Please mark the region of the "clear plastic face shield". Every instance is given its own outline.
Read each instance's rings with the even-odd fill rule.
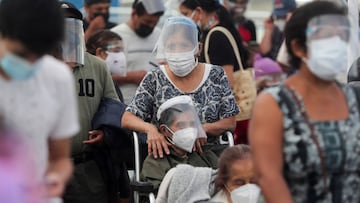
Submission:
[[[348,43],[350,38],[350,26],[349,21],[347,16],[339,15],[322,15],[312,19],[309,21],[306,33],[307,35],[307,42],[310,43],[315,40],[327,39],[332,37],[336,38],[337,37],[339,38],[346,43]]]
[[[105,47],[107,52],[117,53],[120,52],[124,52],[125,48],[124,50],[124,45],[122,41],[120,40],[114,40],[109,42],[108,42],[106,47]]]
[[[196,139],[202,137],[206,137],[206,134],[202,126],[195,108],[193,103],[191,97],[187,96],[178,96],[168,100],[160,106],[157,113],[157,117],[159,124],[160,131],[165,137],[169,143],[174,145],[179,148],[188,152],[192,152]]]
[[[306,31],[307,41],[307,60],[304,60],[313,74],[324,80],[334,80],[338,74],[339,74],[347,70],[347,61],[348,47],[350,39],[350,24],[347,16],[339,15],[321,15],[310,20]]]
[[[74,63],[78,65],[84,65],[85,42],[84,37],[83,24],[82,20],[77,19],[73,18],[65,18],[65,39],[62,45],[62,53],[64,62],[69,63]]]
[[[171,17],[166,20],[162,30],[161,34],[154,50],[158,59],[166,59],[168,55],[175,54],[179,54],[179,57],[183,56],[187,54],[194,56],[199,50],[198,45],[198,31],[196,25],[190,18],[184,17]]]

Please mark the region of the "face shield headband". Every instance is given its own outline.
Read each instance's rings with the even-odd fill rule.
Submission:
[[[170,121],[172,122],[176,120],[177,129],[181,129],[189,127],[197,128],[198,133],[198,137],[207,137],[199,118],[191,97],[186,95],[174,97],[161,104],[157,112],[157,120],[163,124],[167,125],[167,127],[171,127],[168,122]],[[175,112],[176,112],[172,117],[171,114]],[[168,110],[171,109],[171,111]]]

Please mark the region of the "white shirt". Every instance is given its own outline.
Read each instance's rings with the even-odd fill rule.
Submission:
[[[120,35],[124,42],[126,51],[127,67],[127,72],[132,71],[136,71],[141,70],[150,71],[154,66],[149,63],[150,62],[157,64],[157,61],[154,54],[152,53],[156,43],[160,35],[161,30],[157,27],[155,27],[152,33],[147,37],[143,38],[138,36],[125,22],[119,25],[110,30]],[[125,84],[120,86],[122,92],[124,97],[124,102],[128,105],[135,94],[138,85],[134,84]]]
[[[289,62],[289,56],[288,54],[286,44],[284,39],[283,43],[282,43],[277,56],[276,61],[283,65],[284,65],[290,68],[291,66]]]
[[[75,134],[79,129],[77,104],[75,94],[74,83],[72,74],[69,68],[63,63],[50,56],[45,56],[41,59],[41,66],[31,78],[24,80],[13,80],[7,81],[0,77],[0,115],[3,117],[5,125],[18,134],[28,146],[32,152],[34,159],[38,178],[41,180],[45,173],[47,167],[48,153],[48,139],[60,139],[67,138]]]

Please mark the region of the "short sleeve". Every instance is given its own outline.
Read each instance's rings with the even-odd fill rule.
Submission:
[[[145,121],[150,122],[152,119],[152,117],[154,109],[155,98],[156,82],[156,78],[154,72],[148,72],[146,76],[145,76],[143,80],[138,87],[134,97],[131,102],[128,106],[126,110],[132,113]]]
[[[278,62],[281,64],[285,65],[285,66],[289,67],[291,66],[289,62],[289,56],[287,50],[285,41],[283,41],[280,47],[276,60]]]
[[[58,95],[62,96],[58,97],[59,105],[56,124],[50,136],[51,138],[56,139],[60,139],[70,137],[76,134],[80,129],[79,125],[78,114],[77,97],[75,93],[74,78],[70,71],[66,66],[64,71],[58,74],[62,74],[64,75],[58,78],[61,78],[56,85],[57,85]]]
[[[229,41],[226,36],[222,33],[218,31],[216,31],[211,34],[209,44],[209,49],[208,51],[211,64],[220,65],[220,66],[225,65],[233,65],[236,61],[233,49]]]

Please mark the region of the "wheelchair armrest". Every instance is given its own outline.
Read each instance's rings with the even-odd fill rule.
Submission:
[[[230,131],[226,131],[224,134],[219,137],[220,143],[221,144],[228,144],[230,146],[234,146],[234,139],[233,135]]]
[[[149,182],[135,181],[136,182],[132,182],[131,181],[130,186],[133,191],[136,191],[142,193],[150,193],[154,191],[155,190],[153,184]]]

